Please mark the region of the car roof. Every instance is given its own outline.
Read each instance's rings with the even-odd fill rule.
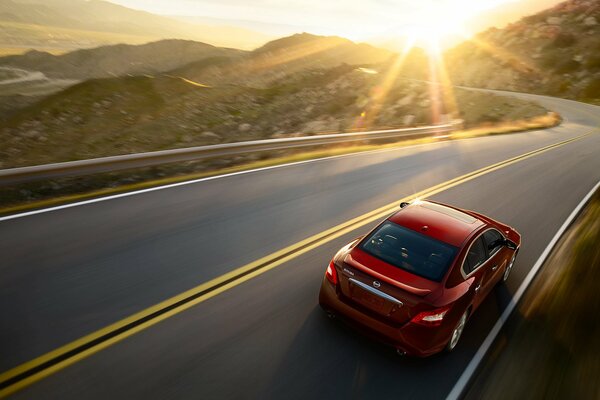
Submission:
[[[416,201],[402,209],[388,219],[392,222],[420,233],[427,236],[449,244],[458,247],[476,230],[485,224],[485,222],[466,212],[457,208],[436,202],[426,201]]]

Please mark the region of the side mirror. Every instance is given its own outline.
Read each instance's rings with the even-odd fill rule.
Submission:
[[[404,208],[409,205],[411,204],[408,202],[401,202],[400,204],[400,208]]]
[[[517,244],[514,242],[508,239],[506,239],[505,242],[506,247],[512,250],[516,250],[517,248]]]

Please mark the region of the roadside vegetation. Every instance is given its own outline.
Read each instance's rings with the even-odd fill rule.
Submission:
[[[600,276],[600,191],[594,197],[577,221],[563,238],[522,301],[521,316],[511,330],[511,338],[489,364],[466,398],[507,399],[511,398],[544,399],[596,399],[600,397],[600,323],[600,294],[598,287]]]

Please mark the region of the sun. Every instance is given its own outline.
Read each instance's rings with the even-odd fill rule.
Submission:
[[[432,125],[455,123],[460,122],[461,115],[450,74],[446,69],[443,50],[467,39],[473,39],[473,35],[467,28],[470,19],[493,7],[516,0],[417,0],[386,0],[388,11],[387,20],[396,19],[396,23],[390,23],[385,30],[387,37],[391,39],[387,44],[388,49],[394,49],[396,53],[381,71],[360,69],[365,73],[372,72],[380,76],[366,108],[357,115],[355,129],[368,129],[374,125],[382,111],[389,93],[393,90],[398,79],[415,80],[426,84],[429,97],[430,121]],[[418,79],[404,74],[405,62],[418,60],[416,64],[420,69]],[[413,47],[419,47],[424,50],[425,59],[421,59],[420,52],[412,53]],[[407,10],[407,1],[412,2],[412,9]],[[489,47],[487,51],[500,52],[496,49]],[[416,58],[411,58],[412,54],[417,54]],[[426,60],[422,64],[420,60]]]
[[[403,18],[404,23],[396,28],[396,35],[402,37],[418,46],[426,48],[433,46],[440,47],[462,40],[470,38],[474,35],[467,27],[468,21],[485,11],[505,3],[516,1],[514,0],[421,0],[421,7],[415,7],[407,17]]]
[[[412,39],[416,42],[424,42],[429,43],[433,41],[441,42],[442,41],[449,36],[464,35],[466,30],[463,24],[464,22],[457,18],[450,15],[441,15],[431,14],[422,17],[422,18],[411,23],[404,27],[404,33],[408,38]]]
[[[444,47],[449,43],[458,38],[470,37],[471,35],[467,30],[464,24],[464,19],[451,13],[442,15],[437,13],[431,13],[415,19],[408,24],[403,25],[397,33],[397,35],[404,38],[416,46],[428,49],[435,48]]]

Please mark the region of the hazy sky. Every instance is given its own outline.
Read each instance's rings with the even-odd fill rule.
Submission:
[[[538,10],[561,1],[559,0],[368,0],[186,0],[111,0],[115,3],[160,14],[171,15],[205,16],[230,19],[259,21],[297,26],[313,33],[335,34],[355,39],[365,39],[392,34],[401,34],[409,29],[438,26],[445,30],[466,25],[474,29],[480,29],[499,22],[494,19],[497,15],[501,23]],[[478,21],[478,15],[485,15],[482,21]]]

